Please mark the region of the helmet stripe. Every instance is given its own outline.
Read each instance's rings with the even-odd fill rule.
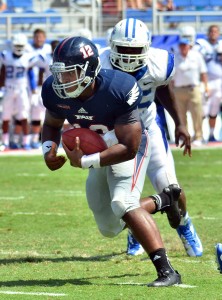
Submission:
[[[138,20],[134,19],[133,20],[133,28],[132,37],[135,38],[136,22]]]
[[[126,22],[125,35],[125,37],[128,37],[128,34],[129,22],[130,19],[127,19]]]
[[[59,56],[62,49],[64,45],[68,40],[72,38],[73,37],[68,37],[70,38],[66,38],[61,44],[58,50],[58,56]]]
[[[126,37],[130,37],[130,35],[131,33],[131,37],[134,38],[135,38],[136,28],[136,22],[137,20],[133,18],[128,18],[126,21],[125,36]],[[134,24],[131,24],[132,23]]]

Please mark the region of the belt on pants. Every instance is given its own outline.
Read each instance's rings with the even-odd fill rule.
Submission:
[[[179,86],[175,88],[192,88],[192,89],[198,86],[196,85],[188,85],[184,86]]]

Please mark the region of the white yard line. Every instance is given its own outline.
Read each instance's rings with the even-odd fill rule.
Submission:
[[[26,295],[43,296],[60,297],[67,296],[67,294],[61,293],[54,293],[38,292],[24,292],[8,291],[0,291],[0,294],[15,295]]]
[[[52,216],[56,215],[54,216],[65,216],[68,214],[64,213],[49,213],[33,212],[13,212],[12,215],[41,215]]]
[[[16,197],[10,196],[0,196],[0,200],[22,200],[26,197],[22,196],[18,196]]]

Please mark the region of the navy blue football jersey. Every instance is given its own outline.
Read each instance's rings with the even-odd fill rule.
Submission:
[[[50,76],[44,83],[42,89],[42,97],[44,105],[55,118],[67,119],[69,123],[75,127],[89,128],[92,130],[102,129],[103,133],[104,133],[113,129],[117,119],[118,118],[137,109],[138,105],[142,98],[142,92],[134,77],[120,71],[102,69],[96,78],[97,86],[95,94],[85,101],[82,101],[78,98],[72,98],[64,99],[57,96],[52,87],[53,76]]]

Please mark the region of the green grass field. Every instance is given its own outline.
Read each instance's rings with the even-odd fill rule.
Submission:
[[[182,274],[183,286],[158,289],[147,288],[146,283],[156,279],[155,269],[145,254],[139,257],[129,257],[125,254],[126,246],[126,231],[113,239],[108,239],[101,236],[94,222],[92,214],[88,208],[85,197],[85,182],[87,171],[71,168],[68,163],[60,170],[52,172],[47,169],[41,156],[0,156],[0,184],[1,188],[0,199],[0,299],[83,299],[113,300],[174,299],[222,299],[222,290],[221,286],[222,278],[216,267],[214,251],[214,245],[218,242],[222,242],[222,186],[222,162],[221,149],[194,150],[192,158],[184,157],[181,151],[173,151],[175,159],[178,178],[187,195],[189,213],[202,241],[204,249],[204,255],[200,258],[188,257],[176,232],[168,224],[166,215],[156,214],[154,217],[159,227],[172,264]],[[143,196],[154,192],[147,179],[144,189]]]

